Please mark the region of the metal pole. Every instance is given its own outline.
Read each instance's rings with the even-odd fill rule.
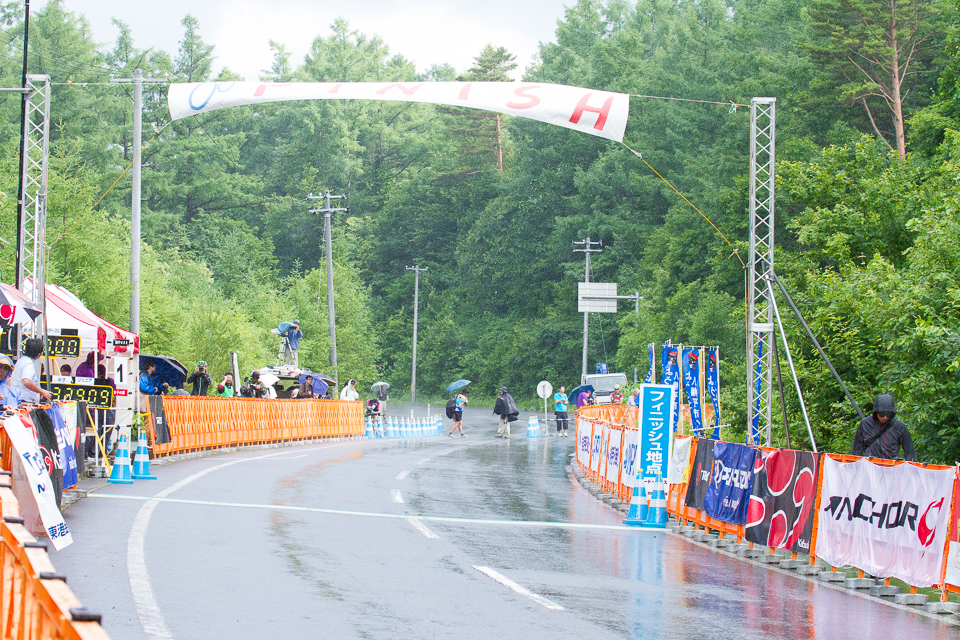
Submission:
[[[407,270],[413,270],[415,273],[415,288],[414,311],[414,324],[413,335],[412,360],[411,404],[415,404],[416,400],[416,376],[417,354],[418,307],[419,272],[428,270],[425,268],[420,268],[418,264],[412,267],[406,267]]]
[[[791,449],[789,427],[785,403],[785,397],[782,382],[782,376],[778,350],[777,345],[777,341],[773,340],[771,344],[773,349],[773,356],[776,372],[777,381],[780,397],[781,410],[786,440],[786,448]]]
[[[325,218],[325,227],[327,292],[329,323],[330,351],[330,365],[333,370],[333,375],[337,388],[339,388],[337,366],[336,333],[335,320],[333,274],[332,253],[332,244],[330,196],[329,190],[324,190]]]
[[[574,252],[584,252],[586,257],[585,278],[586,283],[590,283],[590,254],[593,252],[598,252],[603,249],[593,249],[592,245],[602,245],[602,241],[591,241],[588,236],[584,241],[573,241],[577,245],[583,245],[584,249],[575,249]],[[582,355],[582,379],[587,375],[588,359],[588,342],[589,320],[589,312],[584,312],[583,348]]]
[[[132,178],[131,201],[131,228],[130,303],[129,321],[130,331],[136,334],[140,334],[140,267],[141,231],[141,162],[140,158],[142,141],[142,95],[143,77],[142,72],[139,68],[134,70],[134,90],[133,141],[132,152],[134,157],[131,173]]]
[[[28,101],[27,84],[28,54],[30,7],[30,0],[25,0],[25,6],[22,71],[22,83],[23,93],[21,97],[21,128],[19,177],[17,202],[18,206],[18,213],[16,229],[18,246],[16,257],[15,278],[15,287],[22,291],[23,267],[23,242],[22,238],[23,212],[25,181],[25,152],[28,133],[27,118],[27,105]],[[13,347],[19,357],[20,351],[19,345],[22,341],[18,333],[17,347]]]

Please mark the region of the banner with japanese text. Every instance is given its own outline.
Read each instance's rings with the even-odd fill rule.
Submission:
[[[672,430],[675,431],[679,425],[680,399],[680,387],[681,379],[678,361],[679,355],[679,348],[671,345],[669,341],[663,347],[661,355],[662,357],[662,384],[669,386],[673,389],[673,395]]]
[[[714,411],[714,418],[713,422],[714,428],[711,438],[715,440],[720,440],[720,426],[721,421],[720,414],[719,391],[719,378],[718,347],[710,347],[707,351],[706,385]]]
[[[674,434],[673,451],[668,476],[668,483],[673,484],[684,484],[689,481],[691,468],[690,459],[691,445],[693,441],[692,437]]]
[[[644,380],[644,384],[651,384],[656,383],[655,364],[655,345],[652,343],[648,345],[648,350],[649,368]]]
[[[914,586],[931,586],[939,583],[950,521],[949,516],[956,469],[933,470],[906,463],[890,466],[880,466],[865,458],[849,463],[839,462],[824,455],[816,555],[834,566],[853,566],[879,578],[894,577]]]
[[[674,389],[666,385],[651,385],[640,385],[640,404],[638,413],[639,449],[639,460],[637,470],[637,480],[644,483],[659,482],[666,478],[670,457],[671,436],[673,432],[673,420],[670,409],[673,399]]]
[[[702,403],[700,385],[699,348],[682,348],[682,374],[690,415],[693,435],[703,438],[703,426]]]
[[[224,81],[196,83],[170,83],[167,95],[167,102],[172,120],[227,107],[282,101],[343,99],[412,102],[481,109],[536,120],[612,140],[622,141],[629,113],[629,95],[550,83],[508,82],[298,82],[276,83]]]
[[[727,522],[741,525],[745,524],[750,499],[756,452],[756,448],[734,443],[716,442],[713,448],[713,462],[711,479],[704,498],[704,511],[709,516]]]
[[[33,529],[27,521],[27,517],[35,508],[43,528],[51,540],[56,550],[61,550],[72,543],[72,536],[57,505],[53,483],[47,469],[47,465],[36,441],[19,415],[3,419],[2,425],[9,437],[19,463],[14,470],[14,490],[21,505],[21,512],[29,529]],[[19,491],[18,487],[28,486],[30,491]]]
[[[809,553],[813,527],[818,471],[818,455],[812,452],[788,450],[758,451],[744,535],[748,541],[770,547],[805,553]]]

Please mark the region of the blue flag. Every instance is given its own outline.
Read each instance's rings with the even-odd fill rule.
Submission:
[[[717,442],[713,449],[712,476],[704,498],[704,510],[708,516],[730,523],[744,525],[746,521],[752,486],[756,449],[737,443]]]
[[[715,440],[720,440],[720,430],[719,426],[721,421],[720,416],[719,391],[718,358],[718,347],[710,347],[707,354],[708,356],[706,374],[706,386],[714,408],[714,430],[711,438]]]
[[[758,447],[761,443],[761,433],[759,425],[760,417],[761,397],[762,381],[763,335],[761,332],[757,347],[757,359],[755,375],[755,392],[756,396],[753,420],[750,426],[750,431],[747,435],[747,444],[751,444]]]
[[[664,346],[662,352],[662,384],[672,387],[674,391],[672,419],[674,431],[678,430],[679,422],[679,409],[680,401],[679,397],[680,381],[680,372],[678,363],[679,355],[678,348],[674,346],[668,341]]]
[[[682,353],[684,386],[687,396],[691,418],[693,434],[698,437],[703,437],[703,423],[701,395],[699,385],[699,348],[683,348]]]
[[[649,370],[644,380],[644,384],[651,384],[655,383],[655,345],[652,343],[648,345]]]

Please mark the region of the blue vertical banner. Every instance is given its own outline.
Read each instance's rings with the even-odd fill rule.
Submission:
[[[708,516],[730,523],[744,525],[746,521],[753,482],[755,457],[757,449],[735,443],[717,442],[713,449],[712,476],[704,498],[704,511]]]
[[[763,336],[760,332],[757,347],[757,361],[755,375],[755,403],[753,420],[750,426],[750,433],[747,434],[747,445],[759,446],[761,443],[761,434],[759,425],[760,417],[762,378],[763,337]]]
[[[714,408],[714,430],[711,439],[720,440],[720,424],[721,420],[720,415],[719,392],[718,355],[718,347],[709,347],[707,353],[706,386]]]
[[[663,385],[641,385],[638,421],[639,443],[639,463],[637,467],[637,483],[661,481],[665,477],[670,458],[670,450],[674,426],[671,409],[676,391],[673,386]]]
[[[673,398],[672,427],[673,431],[677,430],[679,423],[679,407],[680,403],[679,392],[681,379],[678,361],[679,357],[679,348],[672,345],[669,340],[663,347],[662,352],[662,384],[669,386],[674,389]]]
[[[656,383],[655,368],[655,345],[652,343],[648,345],[649,370],[644,380],[644,384],[652,384]]]
[[[700,349],[696,347],[682,348],[682,375],[690,412],[693,434],[698,437],[703,437],[703,428],[702,401],[700,389],[700,372],[699,357]]]

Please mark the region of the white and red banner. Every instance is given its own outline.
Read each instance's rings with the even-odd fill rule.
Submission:
[[[877,577],[895,577],[917,587],[939,584],[945,543],[947,538],[955,469],[929,470],[907,463],[885,468],[863,459],[850,463],[840,463],[825,455],[815,555],[835,566],[853,566]]]
[[[20,510],[28,530],[34,531],[39,528],[33,523],[37,519],[58,551],[72,543],[72,536],[57,505],[53,483],[48,472],[47,466],[34,434],[29,431],[19,416],[12,416],[3,420],[2,425],[9,437],[18,463],[14,465],[13,475],[15,495],[20,503]]]
[[[383,82],[303,83],[207,82],[203,83],[171,83],[167,95],[170,113],[173,120],[222,108],[261,103],[296,100],[343,99],[415,102],[481,109],[548,123],[616,141],[622,141],[629,113],[629,95],[549,83],[505,82],[415,82],[395,83]]]

